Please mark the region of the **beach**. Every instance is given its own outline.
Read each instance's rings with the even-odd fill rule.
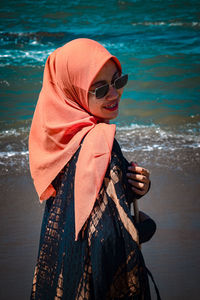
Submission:
[[[43,72],[47,56],[57,48],[76,38],[90,38],[99,42],[113,54],[117,56],[122,64],[123,72],[128,74],[129,80],[121,99],[119,116],[113,122],[117,126],[116,137],[126,158],[150,170],[151,176],[151,188],[148,194],[139,201],[139,208],[151,216],[157,224],[157,230],[151,241],[141,246],[147,266],[152,272],[163,300],[195,300],[200,298],[200,288],[199,284],[200,268],[199,250],[200,242],[200,83],[200,42],[199,1],[144,1],[140,0],[118,1],[112,0],[108,3],[104,1],[84,1],[45,0],[40,3],[28,0],[20,1],[9,0],[1,5],[0,40],[1,49],[0,58],[0,220],[0,300],[18,299],[23,300],[29,299],[34,269],[36,263],[44,204],[40,204],[30,175],[28,156],[28,140],[31,123],[38,97],[42,86]],[[152,299],[155,300],[155,293],[151,284]]]
[[[178,299],[198,299],[200,291],[198,282],[200,268],[199,249],[200,228],[199,215],[199,196],[200,190],[199,163],[200,151],[198,150],[195,154],[193,150],[186,155],[198,157],[198,161],[193,162],[186,165],[186,161],[180,161],[180,165],[185,165],[183,170],[177,165],[170,168],[163,166],[145,165],[151,172],[152,185],[150,192],[146,196],[139,200],[139,208],[150,215],[155,221],[157,225],[157,229],[156,233],[150,242],[142,245],[142,250],[147,266],[153,274],[155,280],[158,286],[163,299],[177,300]],[[1,258],[0,262],[1,268],[1,292],[0,296],[1,300],[14,299],[28,299],[30,294],[33,273],[37,256],[41,223],[43,214],[44,204],[40,204],[31,179],[29,172],[25,174],[17,175],[8,175],[3,177],[0,184],[2,199],[0,206],[0,216],[1,220],[0,235],[3,242],[0,247],[1,249]],[[123,154],[130,160],[133,158],[133,153],[127,152]],[[154,300],[155,294],[152,284],[151,289]],[[170,164],[170,159],[166,158],[165,164]],[[134,158],[139,159],[139,155]]]

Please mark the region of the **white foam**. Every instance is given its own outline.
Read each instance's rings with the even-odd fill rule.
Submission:
[[[200,134],[191,128],[184,128],[184,131],[180,133],[179,131],[173,130],[169,127],[163,128],[157,125],[153,124],[149,126],[145,125],[132,124],[129,126],[122,126],[117,129],[117,135],[121,141],[124,151],[136,150],[145,151],[164,150],[171,151],[183,149],[198,149],[200,145]],[[180,131],[182,128],[179,128]]]
[[[102,43],[102,44],[105,48],[114,49],[124,48],[125,46],[125,44],[121,42],[119,43],[115,43],[105,42],[107,43]]]
[[[5,158],[3,159],[19,156],[28,156],[29,152],[27,151],[12,151],[10,152],[0,152],[0,158]]]
[[[11,129],[9,130],[4,130],[0,132],[0,138],[4,138],[5,136],[9,137],[7,136],[19,136],[21,133],[15,129]]]
[[[141,129],[150,128],[154,128],[157,126],[154,124],[146,125],[142,125],[134,123],[131,124],[127,126],[120,126],[116,129],[119,131],[130,131],[132,129]]]
[[[162,22],[158,22],[156,21],[154,22],[135,22],[131,23],[133,27],[134,26],[139,26],[137,25],[144,26],[167,26],[174,27],[172,26],[178,27],[176,26],[182,27],[180,26],[193,27],[200,27],[200,22],[171,22],[171,23],[160,21]]]
[[[150,163],[152,160],[157,165],[165,165],[166,159],[170,160],[174,165],[183,164],[189,164],[192,159],[199,164],[200,154],[200,136],[197,128],[195,129],[192,124],[184,127],[184,130],[180,131],[179,129],[174,130],[168,127],[164,127],[164,128],[154,124],[147,125],[132,124],[127,126],[123,126],[117,127],[116,137],[119,142],[123,152],[134,157],[139,161],[146,164]],[[6,174],[11,172],[18,173],[24,172],[24,170],[28,170],[28,136],[30,128],[30,121],[25,123],[21,127],[15,128],[3,129],[0,133],[1,152],[0,153],[0,174]]]
[[[32,45],[38,45],[39,44],[37,40],[34,40],[29,43]]]
[[[23,126],[16,129],[16,128],[7,129],[3,129],[1,132],[0,130],[0,139],[4,139],[3,138],[14,136],[12,137],[17,137],[21,135],[28,134],[30,130],[30,126],[26,126],[26,127]]]
[[[2,85],[10,86],[10,83],[6,80],[1,80],[0,83]]]
[[[9,64],[16,65],[20,65],[18,64],[27,65],[31,65],[37,63],[45,63],[47,57],[56,49],[54,48],[50,49],[36,50],[30,50],[26,51],[14,49],[15,50],[5,49],[0,52],[4,52],[0,55],[0,58],[2,58],[1,66],[6,65],[11,65]],[[7,61],[7,58],[9,58],[9,61]]]

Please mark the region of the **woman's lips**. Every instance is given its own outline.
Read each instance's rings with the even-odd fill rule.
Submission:
[[[108,106],[104,106],[104,108],[110,111],[114,111],[118,109],[118,102],[115,102],[115,103],[107,105]]]

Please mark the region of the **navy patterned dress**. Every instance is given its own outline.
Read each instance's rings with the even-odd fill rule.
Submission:
[[[142,254],[138,242],[138,233],[140,230],[136,228],[135,224],[130,212],[130,202],[132,201],[133,195],[126,178],[126,172],[128,163],[123,156],[120,148],[116,140],[114,140],[110,165],[109,165],[103,182],[101,188],[90,216],[81,231],[78,240],[75,242],[74,199],[74,180],[76,164],[80,149],[80,147],[73,157],[56,178],[53,183],[57,193],[55,198],[52,197],[47,200],[43,219],[37,264],[35,270],[31,294],[31,299],[44,300],[55,300],[62,299],[72,300],[93,299],[97,300],[116,299],[151,299],[147,272]],[[155,230],[153,230],[148,238],[153,234]]]

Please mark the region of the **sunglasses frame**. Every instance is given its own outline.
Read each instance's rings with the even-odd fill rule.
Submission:
[[[100,99],[106,96],[109,91],[110,86],[112,86],[117,90],[122,88],[127,84],[128,80],[128,74],[121,74],[121,76],[115,79],[113,83],[109,84],[107,83],[99,87],[98,87],[93,91],[87,91],[90,93],[94,95],[98,99]],[[121,87],[117,87],[116,84],[116,82],[120,79],[121,79],[124,78],[126,79],[126,83]],[[105,90],[105,94],[98,96],[98,92],[100,88],[101,90],[104,86],[106,88]]]

